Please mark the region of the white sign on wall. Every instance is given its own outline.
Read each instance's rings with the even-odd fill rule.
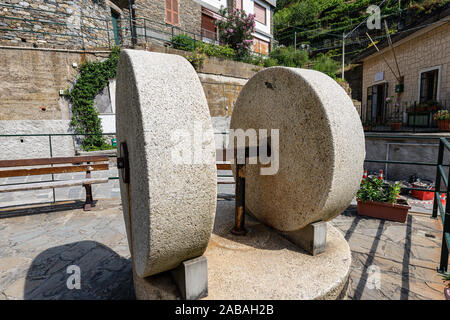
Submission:
[[[375,74],[374,79],[375,82],[384,80],[384,71],[380,72],[379,72]]]

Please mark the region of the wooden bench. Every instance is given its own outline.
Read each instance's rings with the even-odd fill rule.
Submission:
[[[232,170],[232,168],[230,160],[226,158],[226,149],[216,149],[216,164],[217,170],[221,170],[230,171]],[[234,177],[232,176],[228,176],[218,175],[217,179],[217,183],[220,184],[235,184]]]
[[[64,180],[45,182],[35,182],[16,184],[12,184],[0,186],[0,193],[5,192],[25,191],[34,190],[59,188],[79,185],[85,187],[86,191],[86,200],[84,206],[84,211],[90,211],[93,201],[91,184],[107,183],[109,178],[91,178],[91,171],[109,170],[109,161],[108,156],[78,156],[76,157],[65,157],[45,158],[31,159],[9,160],[0,160],[0,178],[19,177],[37,175],[52,175],[56,174],[80,172],[86,172],[85,178],[77,180]],[[32,168],[23,168],[25,167],[34,167]],[[1,169],[8,168],[8,170]]]

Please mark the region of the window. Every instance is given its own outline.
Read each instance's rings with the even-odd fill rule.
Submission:
[[[165,0],[166,10],[166,23],[174,25],[179,25],[178,3],[178,0]]]
[[[210,39],[216,40],[217,31],[216,30],[215,19],[211,17],[204,13],[202,13],[202,36],[207,38]]]
[[[254,8],[255,20],[265,25],[266,25],[266,8],[260,5],[255,2],[254,4]]]
[[[421,103],[431,101],[438,101],[439,72],[439,68],[435,68],[435,69],[424,71],[420,73],[420,89],[419,94],[420,92],[419,101]]]
[[[120,42],[119,33],[119,23],[120,15],[113,10],[111,8],[111,15],[114,38],[114,41],[116,46],[119,46]]]
[[[266,55],[269,54],[269,42],[259,39],[255,37],[253,40],[253,50],[254,52]]]

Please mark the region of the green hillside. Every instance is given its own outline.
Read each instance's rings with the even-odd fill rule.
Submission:
[[[346,42],[346,62],[350,62],[352,58],[367,48],[370,43],[365,34],[367,30],[365,21],[369,15],[365,12],[370,5],[378,5],[381,9],[382,19],[387,21],[391,35],[406,30],[408,26],[420,20],[420,18],[437,10],[450,2],[450,0],[424,0],[420,1],[398,0],[354,0],[350,1],[340,0],[278,0],[274,20],[274,28],[275,38],[281,45],[294,46],[294,36],[296,32],[297,48],[309,48],[310,54],[314,55],[325,52],[329,57],[340,59],[343,33],[347,33]],[[376,40],[384,38],[385,34],[384,30],[369,30],[370,35]]]

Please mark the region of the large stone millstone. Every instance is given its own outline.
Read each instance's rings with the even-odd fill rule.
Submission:
[[[268,225],[282,231],[296,231],[313,222],[330,220],[341,213],[349,204],[357,191],[362,177],[365,154],[364,134],[361,122],[350,98],[339,84],[323,73],[311,70],[281,67],[274,67],[263,70],[250,79],[241,92],[236,102],[230,124],[231,129],[267,129],[270,136],[270,129],[279,129],[279,171],[274,175],[260,175],[260,164],[246,165],[246,206],[253,215]]]
[[[118,147],[125,141],[129,156],[130,180],[129,184],[124,183],[124,172],[120,171],[120,185],[124,216],[129,244],[135,273],[140,277],[145,277],[175,268],[183,261],[203,254],[210,239],[216,207],[217,186],[216,182],[215,147],[211,121],[208,106],[201,84],[195,71],[189,62],[181,56],[130,50],[125,50],[120,54],[117,76],[116,104],[116,120]],[[197,124],[203,127],[203,140],[200,144],[203,153],[204,161],[198,164],[180,164],[173,160],[172,152],[177,141],[173,141],[173,132],[177,130],[186,130],[191,137]]]

